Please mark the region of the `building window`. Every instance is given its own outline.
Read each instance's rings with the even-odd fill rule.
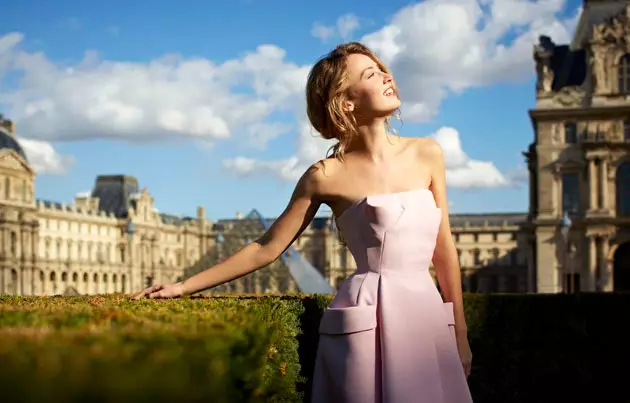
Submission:
[[[579,175],[576,171],[562,174],[562,213],[575,214],[580,211],[580,190]]]
[[[618,71],[618,89],[619,93],[624,94],[630,93],[630,54],[625,54],[627,55],[622,56],[619,62]]]
[[[577,143],[577,127],[576,123],[572,122],[568,122],[564,124],[564,140],[566,144],[573,144]]]
[[[626,217],[630,216],[630,162],[624,162],[618,168],[616,176],[616,211],[618,216]]]
[[[626,120],[624,121],[623,132],[623,137],[626,142],[630,141],[630,120]]]

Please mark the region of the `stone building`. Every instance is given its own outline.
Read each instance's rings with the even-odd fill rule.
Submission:
[[[532,290],[539,292],[629,290],[630,286],[630,8],[628,1],[587,0],[571,45],[557,45],[548,37],[542,36],[533,50],[537,73],[536,106],[530,112],[535,139],[525,154],[530,172],[530,194],[528,218],[525,226],[531,234],[527,246],[532,256],[530,279]]]
[[[198,260],[213,243],[212,223],[206,220],[204,207],[198,207],[198,216],[194,218],[181,218],[159,213],[154,207],[152,198],[146,189],[140,190],[135,178],[123,176],[99,176],[91,194],[78,195],[70,206],[36,199],[34,189],[35,174],[29,165],[25,154],[15,138],[13,122],[0,118],[0,293],[31,295],[72,294],[88,294],[137,291],[151,282],[171,282],[182,276],[184,268]]]

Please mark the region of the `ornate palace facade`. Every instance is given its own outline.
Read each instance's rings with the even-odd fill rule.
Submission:
[[[465,290],[473,292],[560,292],[630,290],[630,9],[627,1],[587,0],[571,45],[557,45],[544,35],[534,48],[537,76],[536,107],[530,111],[535,139],[525,154],[529,170],[529,211],[524,213],[452,215],[450,219],[462,269],[462,282]],[[172,281],[221,258],[220,228],[238,228],[239,217],[214,223],[206,220],[204,208],[199,207],[197,217],[183,218],[161,214],[154,209],[152,196],[145,190],[140,191],[135,178],[124,176],[99,176],[91,194],[78,196],[69,206],[35,200],[34,173],[15,138],[13,123],[0,119],[0,293],[33,294],[134,292],[151,282]],[[334,287],[356,269],[353,259],[334,231],[329,218],[316,218],[293,245]],[[226,286],[224,290],[251,291],[295,291],[295,282],[285,277],[265,284],[286,284],[282,287],[267,286],[257,277],[244,278]],[[275,265],[266,270],[274,274]]]
[[[530,177],[530,206],[526,227],[531,233],[528,247],[532,256],[530,280],[538,292],[626,290],[630,289],[630,14],[628,1],[587,0],[571,45],[555,45],[550,38],[543,36],[533,50],[538,74],[536,107],[530,111],[535,138],[525,155],[528,162]]]
[[[183,274],[183,268],[198,260],[213,243],[212,224],[205,219],[205,210],[199,206],[197,218],[180,218],[158,213],[153,206],[153,200],[146,190],[139,191],[136,178],[121,176],[99,176],[91,194],[77,196],[71,205],[35,200],[34,174],[23,151],[15,139],[14,126],[12,122],[0,118],[0,293],[32,295],[47,295],[67,293],[89,294],[136,291],[152,281],[164,282],[175,280]]]

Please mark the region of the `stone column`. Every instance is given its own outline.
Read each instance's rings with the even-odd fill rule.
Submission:
[[[587,270],[588,276],[587,281],[582,284],[586,285],[584,291],[596,291],[597,273],[597,268],[598,264],[597,257],[597,237],[593,235],[588,238],[589,244],[589,248],[588,271]]]
[[[588,161],[589,187],[589,206],[590,210],[596,210],[598,207],[598,189],[596,177],[596,171],[595,160],[591,158]]]
[[[608,197],[607,169],[608,163],[606,159],[602,159],[600,163],[600,184],[601,204],[600,208],[604,210],[609,210]]]
[[[527,264],[528,269],[527,280],[527,293],[536,293],[537,289],[536,284],[536,254],[534,253],[535,249],[535,240],[529,240],[528,245],[527,257],[528,255]]]

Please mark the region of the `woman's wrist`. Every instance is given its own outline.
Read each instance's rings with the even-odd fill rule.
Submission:
[[[191,291],[188,287],[188,283],[187,285],[184,279],[183,281],[178,282],[175,284],[178,289],[181,296],[184,296],[192,294],[192,289]]]

